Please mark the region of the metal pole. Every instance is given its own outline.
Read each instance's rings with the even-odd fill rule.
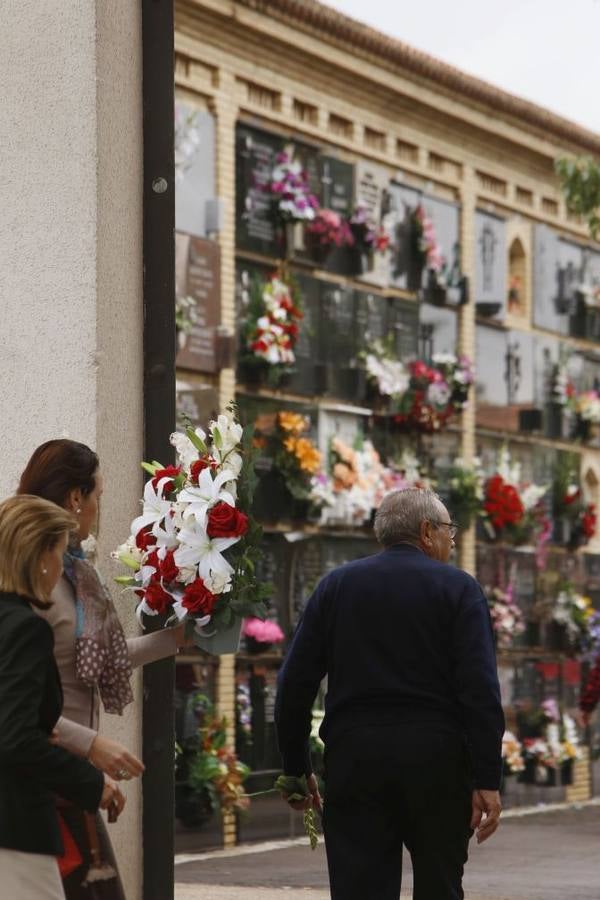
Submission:
[[[173,0],[142,0],[144,201],[143,218],[144,292],[144,459],[161,461],[165,465],[173,461],[173,451],[168,437],[175,427],[175,278],[174,237],[175,219],[174,186],[174,29]],[[143,780],[143,900],[169,900],[174,894],[174,659],[167,659],[145,667],[143,673],[143,757],[146,767]],[[161,627],[161,623],[150,620],[147,628]]]

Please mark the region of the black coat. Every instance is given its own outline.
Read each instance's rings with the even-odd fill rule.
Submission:
[[[55,794],[91,812],[98,808],[104,785],[103,775],[88,762],[49,742],[49,737],[61,713],[63,700],[60,680],[53,653],[54,638],[51,626],[35,613],[26,599],[15,594],[0,592],[0,847],[55,856],[63,853],[55,804]]]
[[[310,772],[309,738],[312,704],[322,678],[328,676],[325,718],[320,732],[326,744],[334,735],[351,732],[353,726],[395,724],[404,727],[408,736],[412,724],[446,725],[462,732],[471,752],[475,787],[498,789],[501,771],[501,743],[504,727],[491,622],[487,603],[476,580],[458,568],[431,559],[413,545],[399,544],[368,558],[357,560],[332,571],[322,580],[308,602],[279,675],[275,715],[278,739],[286,773],[294,775]]]

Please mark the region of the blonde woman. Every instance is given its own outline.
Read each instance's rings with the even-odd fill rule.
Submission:
[[[56,857],[64,853],[56,807],[55,794],[94,813],[99,808],[110,809],[114,817],[122,811],[124,798],[116,785],[88,762],[51,742],[52,732],[62,710],[62,690],[53,652],[52,628],[34,610],[49,607],[49,598],[63,572],[63,559],[69,532],[74,526],[73,516],[52,503],[37,497],[22,495],[0,503],[0,866],[2,895],[13,900],[60,900],[64,895]]]

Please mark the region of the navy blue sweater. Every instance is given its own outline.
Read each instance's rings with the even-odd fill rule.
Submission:
[[[430,559],[415,546],[400,543],[373,556],[343,565],[324,577],[309,600],[279,674],[275,716],[278,740],[286,774],[297,775],[311,772],[309,745],[312,706],[323,676],[328,677],[324,719],[320,734],[325,741],[351,725],[419,722],[444,723],[464,733],[472,758],[474,788],[499,789],[501,773],[501,744],[504,727],[491,623],[487,603],[478,584],[470,575],[450,565]]]

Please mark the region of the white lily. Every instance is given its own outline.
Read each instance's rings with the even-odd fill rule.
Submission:
[[[229,471],[230,477],[237,478],[241,471],[243,463],[241,454],[235,452],[230,452],[222,462],[222,471]],[[232,490],[229,486],[227,489]]]
[[[158,522],[153,529],[153,533],[156,537],[156,548],[158,552],[159,558],[163,559],[168,550],[175,549],[178,545],[176,517],[172,515],[167,515],[164,519],[162,525]]]
[[[191,465],[199,456],[199,452],[187,435],[179,432],[171,433],[170,442],[175,448],[179,461],[188,472]],[[200,428],[196,428],[194,433],[204,442],[206,438],[206,433]]]
[[[240,443],[243,433],[243,427],[233,419],[232,415],[224,414],[220,414],[215,422],[211,422],[211,433],[213,437],[215,453],[217,450],[221,458],[235,448]]]
[[[188,504],[183,511],[183,519],[193,516],[201,527],[205,528],[208,510],[218,502],[222,501],[227,503],[231,506],[235,506],[235,501],[232,495],[224,486],[231,478],[231,472],[226,470],[213,477],[210,469],[205,469],[199,474],[197,486],[189,486],[180,492],[177,500]]]
[[[162,488],[166,479],[161,479],[155,491],[151,479],[147,482],[144,489],[143,508],[142,515],[133,520],[131,527],[131,532],[134,537],[143,529],[150,525],[153,526],[158,523],[167,516],[171,508],[171,502],[162,498]]]
[[[136,582],[138,582],[142,588],[146,588],[157,571],[156,567],[149,565],[143,565],[133,576]]]
[[[233,568],[222,555],[224,551],[239,541],[240,537],[222,538],[209,538],[205,531],[201,530],[183,529],[179,536],[181,545],[174,555],[175,564],[179,567],[197,566],[199,576],[206,582],[214,573],[228,576],[233,573]]]
[[[144,598],[139,603],[136,608],[136,616],[141,627],[145,628],[142,617],[143,614],[150,616],[158,615],[158,612],[150,607]]]

